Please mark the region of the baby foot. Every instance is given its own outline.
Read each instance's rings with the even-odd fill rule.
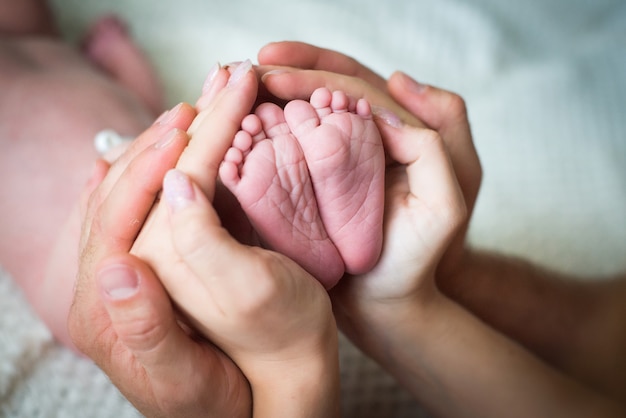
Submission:
[[[242,121],[242,130],[237,133],[224,159],[219,172],[222,183],[235,195],[256,231],[267,246],[290,257],[313,275],[327,288],[334,286],[344,273],[344,265],[337,250],[329,238],[319,215],[318,206],[304,156],[297,141],[290,131],[285,119],[283,110],[274,104],[264,103],[257,108],[256,114],[249,115]]]
[[[384,207],[384,182],[385,160],[381,137],[372,117],[371,109],[368,102],[362,99],[356,102],[340,91],[331,92],[324,87],[313,92],[309,103],[301,100],[292,101],[286,105],[284,113],[288,126],[302,148],[309,170],[321,218],[330,238],[340,253],[348,273],[359,274],[369,271],[376,264],[382,248],[382,227]]]
[[[338,281],[344,270],[356,274],[368,271],[377,261],[382,245],[382,221],[384,198],[384,155],[380,135],[372,120],[369,104],[362,100],[352,104],[344,93],[319,89],[312,95],[310,103],[303,101],[289,102],[284,112],[276,105],[262,104],[255,114],[246,118],[227,155],[220,171],[222,181],[237,198],[262,238],[274,249],[291,257],[319,279],[328,289]]]

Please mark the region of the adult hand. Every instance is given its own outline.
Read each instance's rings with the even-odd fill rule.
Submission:
[[[384,145],[389,155],[397,164],[388,168],[386,172],[386,183],[383,249],[380,259],[372,271],[356,277],[345,276],[331,292],[337,320],[348,335],[367,352],[372,344],[368,335],[386,332],[388,326],[398,320],[398,312],[415,311],[414,306],[427,306],[437,300],[439,293],[435,285],[435,273],[442,257],[449,247],[459,228],[465,223],[467,211],[461,190],[456,178],[445,143],[436,131],[391,122],[380,125]],[[369,334],[367,330],[376,330]]]
[[[190,143],[181,156],[176,167],[190,177],[192,181],[200,187],[204,195],[215,205],[224,203],[213,199],[222,199],[222,195],[216,196],[218,170],[226,152],[231,145],[234,135],[240,128],[242,119],[251,112],[257,93],[257,79],[253,72],[249,70],[252,64],[248,61],[235,68],[232,75],[225,68],[218,68],[209,75],[201,97],[195,105],[199,112],[188,131],[191,137]],[[170,286],[167,278],[180,277],[182,264],[175,260],[163,262],[157,254],[175,254],[168,224],[168,212],[165,204],[157,204],[153,213],[135,242],[132,252],[148,262],[162,280],[173,300],[181,300]]]
[[[339,373],[337,331],[328,294],[320,283],[293,261],[280,254],[257,247],[244,245],[235,240],[222,225],[217,213],[200,189],[182,171],[172,170],[164,177],[163,202],[169,206],[170,225],[174,246],[179,260],[178,277],[162,278],[179,298],[178,306],[195,328],[215,343],[236,362],[250,383],[253,399],[253,417],[280,417],[329,417],[339,415]],[[160,254],[165,261],[169,259],[168,254]]]
[[[421,324],[429,324],[432,312],[439,313],[442,298],[435,285],[435,271],[438,263],[457,229],[465,219],[465,205],[445,145],[436,131],[408,126],[389,118],[390,125],[380,125],[386,151],[397,164],[386,171],[385,211],[383,249],[380,259],[372,271],[359,276],[345,276],[331,292],[336,318],[345,334],[365,353],[374,359],[428,407],[440,413],[439,403],[431,400],[440,398],[437,385],[443,363],[438,362],[431,367],[422,367],[423,363],[430,361],[429,348],[437,344],[425,344],[414,335],[427,328]],[[422,376],[431,370],[435,370],[434,385]],[[433,331],[437,341],[442,337]],[[406,352],[416,353],[411,359]]]
[[[340,89],[357,98],[363,97],[369,101],[378,115],[379,128],[384,120],[395,115],[403,122],[412,126],[429,128],[438,132],[447,148],[468,212],[467,221],[459,230],[438,267],[438,275],[444,277],[454,273],[465,252],[465,237],[482,178],[482,169],[473,143],[464,100],[458,95],[430,86],[418,83],[402,72],[395,72],[387,81],[357,61],[340,53],[299,42],[280,42],[269,44],[261,49],[258,55],[259,63],[264,66],[259,69],[265,86],[276,97],[286,100],[298,98],[307,99],[316,88],[324,86],[332,90]]]
[[[328,295],[320,284],[294,262],[279,254],[256,247],[245,246],[236,241],[223,226],[212,203],[216,198],[218,168],[256,98],[257,86],[251,63],[247,61],[238,65],[231,75],[224,69],[217,69],[197,104],[200,112],[190,129],[191,141],[174,170],[165,177],[162,199],[135,243],[133,252],[147,260],[180,310],[196,330],[215,343],[236,362],[248,379],[252,390],[254,416],[299,416],[303,411],[309,416],[330,416],[336,412],[338,403],[337,333]]]
[[[431,300],[448,301],[433,309],[437,314],[421,315],[406,313],[394,317],[401,320],[395,324],[378,320],[378,329],[360,319],[376,317],[366,310],[373,305],[360,304],[364,296],[373,295],[367,283],[377,283],[389,291],[393,288],[383,285],[392,281],[376,274],[376,270],[364,277],[345,278],[334,291],[334,301],[343,312],[337,316],[349,333],[357,336],[357,343],[381,362],[409,388],[415,387],[426,403],[431,403],[434,410],[454,409],[454,399],[470,399],[462,394],[467,388],[466,375],[476,380],[475,371],[477,366],[494,371],[502,370],[515,378],[511,385],[527,385],[527,389],[510,391],[514,395],[525,394],[530,401],[521,403],[545,411],[550,410],[540,403],[547,393],[548,403],[556,401],[559,413],[572,414],[568,407],[583,415],[588,414],[589,401],[596,415],[607,405],[588,393],[565,382],[537,361],[520,352],[518,345],[510,343],[444,297],[420,298],[417,302]],[[448,151],[470,215],[473,209],[480,184],[482,172],[472,141],[464,102],[459,96],[418,83],[401,73],[394,73],[386,83],[380,84],[382,79],[352,59],[337,53],[304,44],[287,42],[267,45],[259,54],[259,63],[268,65],[298,67],[308,70],[300,71],[289,68],[263,68],[261,73],[278,70],[263,76],[268,87],[276,96],[287,99],[292,95],[304,97],[321,84],[332,89],[339,85],[357,97],[367,96],[374,105],[378,103],[372,87],[387,91],[395,101],[441,135]],[[505,321],[511,316],[496,309],[486,299],[498,300],[500,306],[502,298],[493,298],[492,285],[484,285],[484,281],[497,283],[504,268],[492,268],[493,278],[487,276],[483,268],[465,287],[470,299],[476,295],[474,288],[478,288],[490,296],[474,299],[472,309],[491,310],[495,319]],[[463,244],[467,227],[466,223],[457,234],[438,267],[438,282],[445,283],[464,269],[468,256]],[[450,367],[448,377],[461,376],[461,385],[455,391],[454,384],[441,382],[443,376],[435,369]],[[472,346],[483,344],[486,349],[474,350],[475,355],[467,356],[465,352],[455,352],[454,348],[473,340]],[[415,373],[410,372],[411,362],[420,357],[419,351],[426,351],[434,344],[433,356],[415,363]],[[575,396],[568,400],[562,393],[551,399],[550,391],[558,387],[560,391],[567,386]],[[425,320],[428,328],[441,326],[439,336],[432,337],[426,328],[415,325],[421,320]],[[407,124],[413,124],[412,119],[392,106],[386,107]],[[500,415],[493,397],[487,397],[485,407]],[[411,345],[407,336],[412,330],[403,328],[414,328],[417,344]],[[392,115],[383,114],[381,119],[394,124],[400,121]],[[477,399],[484,396],[483,385],[476,381]],[[360,77],[371,85],[365,87],[363,81],[348,82],[346,77]],[[402,282],[406,285],[433,282],[415,279]],[[438,291],[431,288],[416,294],[431,296]],[[455,312],[456,319],[441,312],[442,306],[448,306],[444,310]],[[437,398],[436,392],[443,389],[453,394]],[[388,262],[384,253],[379,266],[394,266]],[[471,413],[466,401],[459,413],[464,414]],[[354,310],[355,300],[362,309],[362,317]],[[407,264],[399,262],[398,271],[406,270]],[[495,380],[492,375],[481,373],[491,383]],[[607,412],[606,416],[620,416],[624,411],[615,413]],[[527,330],[529,324],[520,322],[520,329]],[[397,345],[384,340],[395,336]],[[304,78],[307,73],[315,74],[308,82]],[[520,372],[511,372],[516,361]],[[344,74],[340,77],[326,72],[335,71]],[[466,371],[457,361],[466,361]],[[511,273],[520,267],[506,268]],[[434,393],[428,386],[435,382]],[[548,386],[544,391],[538,387],[544,384]],[[510,411],[510,401],[503,406]],[[528,303],[521,302],[517,305],[528,307]],[[557,296],[563,297],[563,293],[551,292]],[[417,376],[425,372],[423,381]],[[450,324],[457,324],[451,333]],[[501,380],[502,388],[506,387],[505,380]],[[477,287],[475,278],[481,281]],[[326,70],[316,72],[311,69]],[[500,361],[504,366],[496,366]]]
[[[174,308],[156,276],[143,262],[128,253],[157,196],[165,172],[175,164],[188,141],[186,130],[197,113],[188,105],[181,105],[167,114],[140,136],[109,170],[104,162],[100,162],[84,196],[90,195],[81,236],[79,273],[68,326],[75,345],[100,366],[120,390],[144,415],[158,417],[185,416],[250,416],[251,400],[247,382],[237,367],[215,346],[192,337],[178,323]]]
[[[391,161],[387,169],[387,193],[385,249],[377,268],[365,277],[345,278],[333,294],[335,304],[348,310],[338,319],[344,330],[358,325],[357,305],[372,298],[383,300],[390,296],[413,293],[420,283],[429,282],[423,278],[436,270],[439,276],[451,274],[457,267],[465,251],[464,242],[467,224],[476,199],[481,177],[481,169],[473,143],[463,100],[457,95],[429,86],[421,85],[402,73],[394,73],[387,82],[354,60],[339,53],[300,43],[285,42],[267,45],[259,52],[259,63],[275,67],[262,67],[260,71],[267,89],[281,99],[302,98],[321,85],[332,89],[340,88],[356,98],[365,97],[371,103]],[[422,158],[411,161],[407,160],[408,155],[418,156],[416,149],[426,152],[426,161],[436,161],[436,155],[447,154],[455,177],[454,182],[443,174],[436,180],[450,192],[453,183],[458,183],[467,215],[463,216],[458,202],[447,200],[448,208],[442,207],[443,212],[452,215],[447,222],[431,210],[428,216],[429,204],[446,204],[445,197],[428,192],[428,187],[419,183],[415,173],[428,164]],[[441,236],[434,243],[426,242],[403,246],[403,242],[423,236],[424,231],[415,222],[420,212],[439,222]],[[412,134],[431,139],[429,147],[415,143],[413,147],[419,147],[410,151],[408,136],[412,130],[407,127],[395,132],[389,127],[403,125],[415,127],[428,126],[432,131]],[[444,239],[444,228],[457,232],[453,240]],[[443,257],[434,251],[442,241],[447,245]],[[413,225],[413,229],[401,230],[399,223]],[[440,151],[436,152],[437,135],[442,142]],[[417,232],[415,236],[406,236],[409,230]],[[421,205],[406,205],[410,200]],[[431,179],[436,178],[426,172],[425,177]],[[431,201],[423,201],[424,192]],[[454,224],[460,220],[464,222],[459,226]],[[342,74],[329,72],[339,70]],[[396,149],[403,149],[406,155]]]

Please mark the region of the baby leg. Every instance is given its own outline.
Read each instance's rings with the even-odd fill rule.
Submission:
[[[300,144],[309,170],[321,218],[330,238],[339,251],[348,273],[359,274],[370,270],[377,262],[382,246],[382,227],[384,207],[384,182],[385,160],[381,137],[373,121],[369,104],[364,100],[354,101],[338,90],[332,93],[326,88],[320,88],[313,93],[309,102],[298,100],[288,103],[284,112],[287,123]]]
[[[137,94],[156,115],[163,111],[163,94],[161,86],[151,64],[143,53],[130,37],[126,27],[121,20],[113,16],[106,16],[97,21],[83,42],[83,48],[87,56],[97,65],[109,73],[112,77]]]
[[[259,106],[254,115],[250,115],[244,119],[241,131],[235,136],[232,147],[227,153],[220,169],[220,177],[225,186],[234,194],[264,243],[269,247],[290,257],[313,275],[327,288],[333,287],[343,274],[344,266],[340,256],[327,234],[319,214],[317,203],[302,150],[285,122],[283,110],[274,104],[266,103]]]

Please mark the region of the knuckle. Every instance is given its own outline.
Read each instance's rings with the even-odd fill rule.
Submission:
[[[197,258],[205,258],[217,253],[217,240],[211,239],[206,228],[203,226],[199,226],[197,222],[186,222],[187,225],[196,225],[196,228],[185,228],[183,233],[174,233],[174,240],[173,240],[177,253],[183,258],[189,260],[193,260]]]
[[[271,257],[263,253],[256,253],[258,254],[251,266],[252,273],[254,277],[246,282],[248,289],[239,295],[237,308],[239,317],[255,320],[266,314],[270,311],[270,307],[274,306],[282,293],[281,288],[280,272],[277,272]]]
[[[439,216],[446,228],[454,232],[458,230],[467,221],[468,215],[467,207],[463,199],[454,199],[439,209]]]
[[[161,324],[153,318],[144,317],[140,319],[134,318],[116,325],[119,333],[123,333],[124,342],[128,345],[134,347],[142,347],[143,350],[150,351],[156,348],[164,339],[165,330]]]
[[[421,138],[422,142],[427,145],[435,144],[435,145],[441,142],[442,142],[442,138],[440,134],[436,131],[431,129],[425,129],[422,131]]]
[[[459,95],[455,93],[451,93],[449,97],[448,104],[448,111],[458,119],[467,119],[467,108],[466,103],[464,98]]]

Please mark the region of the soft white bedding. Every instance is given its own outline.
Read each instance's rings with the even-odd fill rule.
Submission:
[[[473,244],[523,256],[560,270],[581,275],[603,275],[626,270],[626,43],[626,3],[620,0],[571,0],[508,2],[493,0],[410,0],[383,3],[377,0],[305,1],[234,0],[223,2],[203,0],[151,1],[54,0],[54,4],[69,39],[75,40],[89,22],[102,13],[115,12],[127,18],[135,36],[151,55],[166,85],[168,101],[194,100],[210,67],[217,61],[225,63],[254,57],[264,43],[279,40],[301,40],[346,52],[385,76],[399,68],[420,80],[456,91],[466,98],[475,139],[486,173],[469,235]],[[0,416],[33,417],[131,417],[137,414],[93,365],[54,344],[44,326],[34,317],[9,276],[0,272]],[[341,354],[345,417],[392,417],[419,416],[419,407],[386,376],[344,341]]]

